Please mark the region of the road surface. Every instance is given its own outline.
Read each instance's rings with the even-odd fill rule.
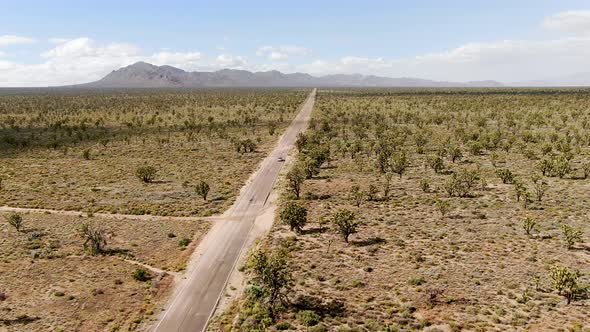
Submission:
[[[294,145],[298,134],[307,124],[314,105],[316,89],[309,96],[296,117],[280,139],[275,148],[263,161],[260,167],[251,180],[243,189],[233,206],[221,217],[216,219],[213,226],[196,250],[197,259],[182,287],[176,293],[171,303],[153,329],[156,332],[200,332],[206,329],[209,319],[214,311],[219,299],[223,293],[228,279],[244,247],[250,231],[254,224],[255,219],[264,208],[275,181],[283,164],[278,158],[285,158]]]

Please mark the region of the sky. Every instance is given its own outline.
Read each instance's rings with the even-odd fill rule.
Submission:
[[[411,77],[447,81],[496,80],[507,83],[547,79],[590,72],[590,2],[573,0],[501,0],[441,1],[435,0],[291,1],[192,1],[108,0],[94,1],[76,0],[16,1],[0,0],[0,86],[53,86],[89,82],[99,79],[113,70],[140,61],[161,65],[167,64],[191,71],[212,71],[226,68],[256,71],[278,70],[286,73],[303,72],[318,75],[341,73],[356,73],[395,77]]]

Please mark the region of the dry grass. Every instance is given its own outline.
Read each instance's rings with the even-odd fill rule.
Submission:
[[[132,277],[134,271],[140,267],[124,260],[133,260],[161,269],[175,271],[183,269],[192,250],[208,226],[207,222],[155,220],[146,221],[136,220],[114,220],[95,217],[79,217],[50,214],[23,214],[24,228],[20,233],[4,221],[7,213],[0,215],[0,254],[0,291],[8,297],[0,304],[0,326],[8,331],[69,331],[134,330],[160,306],[168,293],[173,277],[169,274],[156,283],[158,272],[150,271],[152,281],[140,282]],[[89,256],[83,249],[83,242],[77,231],[80,225],[89,222],[104,227],[111,236],[106,249],[111,253],[98,256]],[[180,246],[178,241],[185,238],[192,240],[188,247]]]

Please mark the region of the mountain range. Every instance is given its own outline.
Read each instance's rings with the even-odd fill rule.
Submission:
[[[188,88],[211,87],[499,87],[504,85],[500,82],[494,81],[451,82],[430,80],[415,78],[395,78],[355,74],[341,74],[321,76],[318,77],[303,73],[284,74],[278,71],[252,72],[244,70],[225,69],[212,72],[189,72],[169,65],[157,66],[144,62],[136,63],[113,71],[98,81],[78,85],[74,87],[93,88]]]

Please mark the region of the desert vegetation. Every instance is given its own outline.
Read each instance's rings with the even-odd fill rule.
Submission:
[[[236,194],[291,120],[309,92],[302,90],[217,90],[181,91],[165,90],[57,92],[0,96],[0,206],[7,206],[0,216],[0,331],[145,331],[158,315],[168,297],[174,280],[182,278],[190,256],[210,222],[196,218],[222,212],[232,203]],[[191,218],[170,218],[184,215]]]
[[[267,274],[276,277],[276,283],[262,282],[265,270],[249,263],[242,267],[250,278],[244,295],[216,320],[209,330],[239,331],[284,330],[318,331],[473,331],[560,330],[583,331],[589,329],[590,229],[587,211],[590,195],[587,166],[590,161],[590,90],[581,89],[503,89],[391,90],[320,90],[309,130],[297,139],[297,162],[286,176],[278,219],[271,232],[253,252],[251,260],[264,262],[281,272]],[[281,285],[278,300],[269,305],[270,285]]]
[[[198,240],[208,229],[209,223],[177,220],[119,220],[89,216],[84,217],[37,213],[0,213],[0,219],[13,220],[17,214],[23,222],[19,232],[9,223],[0,223],[0,292],[4,299],[0,303],[0,327],[6,331],[118,331],[141,330],[155,317],[170,291],[170,285],[177,274],[185,269],[194,245],[180,246],[177,237]]]
[[[232,202],[245,180],[254,170],[288,124],[307,95],[307,90],[208,90],[188,91],[158,90],[140,91],[113,91],[57,92],[34,95],[0,95],[0,205],[109,213],[185,216],[194,215],[206,216],[224,211]],[[202,181],[210,187],[205,191]]]

